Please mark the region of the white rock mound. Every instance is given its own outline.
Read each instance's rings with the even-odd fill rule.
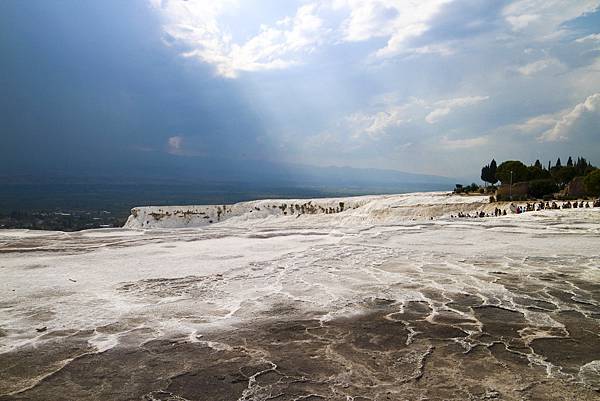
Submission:
[[[429,192],[394,195],[381,195],[333,198],[260,200],[237,203],[232,205],[153,206],[137,207],[132,209],[131,214],[126,223],[124,228],[173,228],[200,227],[225,222],[252,222],[256,224],[275,218],[284,219],[313,219],[318,216],[321,223],[357,223],[375,223],[426,219],[444,217],[460,213],[493,212],[494,208],[507,206],[499,203],[490,204],[488,196],[458,196],[442,192]]]

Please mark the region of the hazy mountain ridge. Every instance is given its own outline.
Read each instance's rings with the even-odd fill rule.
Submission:
[[[170,156],[164,168],[160,168],[150,159],[143,163],[134,161],[129,164],[116,164],[100,171],[82,165],[77,169],[66,169],[59,165],[37,170],[9,169],[4,171],[0,178],[4,190],[0,194],[0,209],[4,211],[65,208],[104,209],[128,212],[130,208],[138,205],[227,204],[257,199],[276,198],[306,198],[445,190],[451,189],[454,181],[449,178],[387,170],[338,167],[319,167],[259,161],[245,161],[230,163],[223,159],[190,158]]]

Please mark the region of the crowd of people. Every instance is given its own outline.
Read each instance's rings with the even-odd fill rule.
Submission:
[[[506,209],[503,210],[498,208],[495,208],[495,210],[493,214],[487,213],[483,211],[472,213],[474,214],[459,212],[456,216],[451,214],[451,218],[475,218],[492,217],[496,217],[504,215],[506,217],[507,213]]]
[[[561,206],[558,205],[556,201],[548,202],[550,201],[535,203],[528,203],[524,206],[517,206],[511,203],[511,209],[516,206],[516,213],[521,213],[531,211],[537,211],[547,209],[555,210],[560,209],[583,208],[590,208],[590,205],[589,201],[582,201],[569,201],[563,202]],[[592,207],[600,207],[600,200],[597,200],[592,203]]]
[[[581,208],[600,207],[600,198],[590,203],[590,201],[568,201],[564,202],[560,205],[555,201],[540,201],[539,203],[533,202],[529,202],[522,206],[511,203],[509,206],[509,210],[513,213],[518,214],[533,211],[538,211],[548,209],[553,210],[564,209]],[[487,213],[483,211],[472,213],[474,214],[460,212],[456,215],[451,215],[451,218],[477,218],[490,217],[507,216],[507,210],[496,207],[493,213]]]

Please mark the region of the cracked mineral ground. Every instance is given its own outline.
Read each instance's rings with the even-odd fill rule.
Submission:
[[[600,396],[600,209],[542,211],[494,218],[450,219],[451,208],[432,219],[410,219],[392,204],[400,198],[388,196],[376,206],[369,202],[334,215],[234,218],[206,227],[90,230],[74,233],[3,230],[0,238],[0,400],[357,400],[599,400]]]

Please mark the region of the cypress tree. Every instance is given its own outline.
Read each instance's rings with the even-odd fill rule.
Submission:
[[[482,181],[487,182],[485,183],[490,182],[490,166],[488,165],[486,165],[482,168],[481,173],[481,177]]]
[[[487,182],[490,182],[492,185],[498,182],[498,179],[496,178],[497,164],[494,158],[492,160],[489,167],[489,177],[491,179]]]

